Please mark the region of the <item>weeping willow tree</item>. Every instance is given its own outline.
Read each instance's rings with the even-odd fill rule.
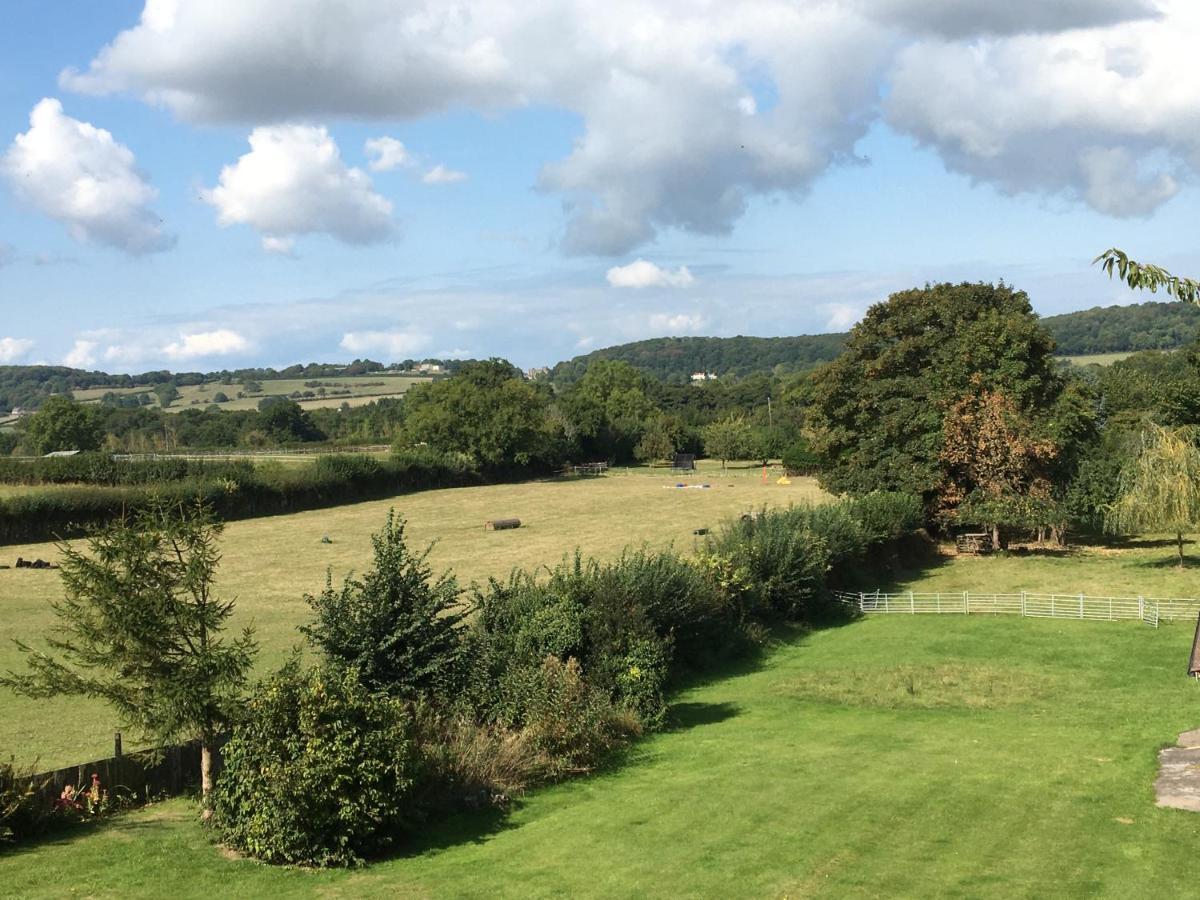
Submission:
[[[1200,530],[1200,449],[1193,443],[1191,434],[1182,428],[1173,430],[1154,425],[1143,435],[1138,453],[1123,469],[1120,477],[1118,497],[1106,514],[1105,528],[1112,533],[1168,532],[1176,535],[1179,566],[1184,566],[1183,541],[1184,534]]]

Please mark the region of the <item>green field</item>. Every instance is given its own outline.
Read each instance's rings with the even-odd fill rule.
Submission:
[[[1090,365],[1107,366],[1133,355],[1132,351],[1120,352],[1080,355],[1057,357],[1075,366],[1085,366]]]
[[[306,386],[305,382],[318,382],[332,395],[308,399],[296,398],[304,408],[335,408],[346,402],[353,406],[364,405],[382,397],[401,397],[414,385],[431,381],[429,376],[382,374],[357,376],[334,376],[306,379],[266,379],[259,381],[262,391],[239,399],[236,394],[245,390],[245,384],[224,385],[213,383],[180,386],[178,390],[180,395],[167,409],[172,413],[191,408],[203,408],[213,404],[212,397],[218,393],[225,393],[229,401],[217,405],[223,409],[237,410],[256,409],[259,401],[268,396],[287,396],[296,391],[318,390]],[[72,391],[73,397],[81,402],[98,403],[104,395],[111,392],[122,395],[149,394],[156,403],[151,387],[116,388],[100,387]],[[348,394],[332,394],[335,391],[348,391]]]
[[[557,479],[531,483],[428,491],[385,500],[230,523],[225,533],[218,589],[238,601],[235,627],[254,622],[262,646],[261,665],[277,665],[302,637],[295,628],[309,619],[310,611],[302,595],[321,591],[328,567],[338,578],[370,561],[370,534],[380,528],[390,506],[409,519],[409,535],[419,546],[437,540],[431,559],[436,566],[453,569],[463,584],[493,576],[505,577],[513,567],[555,563],[577,546],[590,555],[609,558],[645,543],[690,551],[698,540],[691,532],[764,505],[785,505],[823,497],[812,479],[795,478],[789,486],[761,482],[761,469],[732,469],[722,477],[718,466],[705,463],[699,474],[682,480],[713,485],[708,489],[675,489],[677,478],[665,470],[623,469],[603,478]],[[110,755],[116,722],[106,707],[80,700],[30,701],[0,690],[0,755],[53,767]],[[48,604],[61,592],[55,571],[0,570],[0,672],[22,664],[11,638],[36,643],[54,622]],[[56,559],[52,544],[0,547],[0,563],[11,564],[18,557]],[[521,517],[522,529],[485,533],[483,523],[490,518]]]
[[[177,800],[128,815],[88,832],[0,855],[0,882],[11,897],[178,897],[880,897],[1196,897],[1200,863],[1192,850],[1200,836],[1200,815],[1154,807],[1156,749],[1200,723],[1200,688],[1181,673],[1191,641],[1190,627],[979,617],[893,616],[784,639],[762,663],[683,692],[673,706],[676,728],[641,741],[612,772],[537,792],[519,801],[508,816],[464,816],[429,829],[401,855],[352,873],[279,869],[229,857],[210,844],[190,802]],[[1043,558],[1024,560],[1023,584],[1049,590],[1073,571],[1117,572],[1153,562],[1151,551],[1143,548],[1114,568],[1105,556],[1089,556],[1064,569]],[[1008,559],[946,563],[938,579],[1009,578]],[[916,576],[900,582],[921,589],[927,582]]]

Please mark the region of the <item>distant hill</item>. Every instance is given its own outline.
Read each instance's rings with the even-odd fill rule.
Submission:
[[[1058,355],[1076,355],[1176,349],[1200,338],[1200,307],[1178,302],[1148,302],[1134,305],[1101,307],[1044,318],[1042,323],[1056,339]]]
[[[666,383],[686,383],[695,372],[741,377],[757,373],[789,374],[834,359],[843,349],[846,333],[767,338],[742,336],[727,338],[699,337],[655,338],[602,349],[560,363],[552,368],[550,378],[559,386],[578,380],[592,360],[603,359],[624,361]]]
[[[592,359],[622,360],[657,379],[669,383],[686,383],[693,373],[703,372],[718,375],[785,374],[800,371],[834,359],[841,351],[847,336],[843,333],[770,338],[741,336],[729,338],[697,337],[656,338],[604,348],[555,365],[549,377],[560,387],[579,379]],[[1170,302],[1150,302],[1134,305],[1101,307],[1043,318],[1042,323],[1057,341],[1057,355],[1073,356],[1176,349],[1200,337],[1200,307]]]

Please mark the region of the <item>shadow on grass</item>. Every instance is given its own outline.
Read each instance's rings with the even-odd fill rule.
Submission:
[[[1139,537],[1094,536],[1086,538],[1081,538],[1078,543],[1083,546],[1108,548],[1113,549],[1149,549],[1176,548],[1178,543],[1176,537],[1149,538]],[[1185,536],[1184,541],[1185,546],[1193,544],[1195,542]]]
[[[50,847],[65,847],[79,839],[100,830],[132,839],[137,839],[163,827],[163,821],[155,819],[135,818],[134,814],[147,806],[139,806],[100,818],[58,823],[45,832],[26,838],[19,838],[12,843],[0,843],[0,858],[26,855]]]
[[[717,724],[733,718],[740,714],[741,708],[736,704],[727,702],[711,703],[685,701],[672,704],[669,709],[667,731],[684,731],[707,725]]]
[[[1149,569],[1172,569],[1183,572],[1190,569],[1195,572],[1200,561],[1200,557],[1185,555],[1182,568],[1177,553],[1173,553],[1172,555],[1150,560],[1142,560],[1135,563],[1138,568]]]

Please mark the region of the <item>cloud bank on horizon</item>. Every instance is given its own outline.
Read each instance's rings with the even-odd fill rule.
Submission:
[[[460,108],[492,115],[539,104],[570,111],[582,120],[582,133],[566,158],[544,161],[535,186],[562,197],[567,217],[560,248],[568,254],[624,255],[671,228],[702,235],[728,235],[755,195],[801,196],[830,168],[855,160],[855,145],[877,120],[937,152],[948,168],[1006,193],[1060,196],[1115,217],[1146,216],[1172,197],[1200,166],[1200,80],[1190,75],[1192,48],[1200,34],[1200,7],[1188,0],[890,0],[697,2],[693,0],[532,3],[473,0],[425,6],[372,0],[333,4],[322,0],[265,0],[251,4],[200,0],[148,0],[138,25],[119,33],[83,70],[65,69],[59,79],[63,89],[97,95],[131,93],[187,122],[250,125],[252,152],[225,170],[211,195],[221,223],[247,222],[288,252],[294,235],[321,231],[352,242],[378,240],[389,232],[389,201],[373,191],[366,173],[343,165],[323,123],[337,121],[410,121]],[[369,145],[373,172],[410,164],[399,140]],[[253,165],[256,154],[270,155],[287,175],[272,193]],[[438,164],[423,175],[427,184],[460,181],[464,175]],[[130,250],[153,240],[120,235],[102,239]],[[44,201],[41,206],[87,235],[87,228]],[[149,198],[143,187],[125,206],[142,211]],[[277,194],[284,188],[310,195],[288,203]]]

